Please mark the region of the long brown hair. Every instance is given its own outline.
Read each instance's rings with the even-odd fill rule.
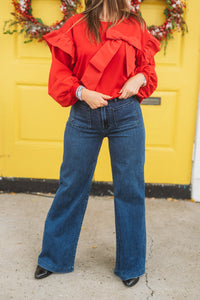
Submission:
[[[91,43],[92,41],[92,36],[94,37],[97,43],[102,42],[100,35],[99,26],[100,26],[102,30],[102,25],[99,18],[100,14],[103,10],[103,5],[106,5],[107,16],[111,24],[107,27],[109,28],[113,26],[120,20],[120,22],[119,23],[128,18],[134,23],[134,19],[138,21],[141,25],[141,26],[143,30],[145,26],[145,22],[144,19],[140,16],[133,13],[130,9],[128,2],[128,0],[85,0],[85,9],[82,13],[83,17],[73,24],[73,25],[70,29],[76,24],[82,20],[86,19],[87,23],[87,34],[90,41]]]

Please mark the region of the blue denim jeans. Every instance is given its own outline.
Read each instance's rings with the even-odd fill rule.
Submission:
[[[94,172],[100,148],[104,137],[108,137],[113,179],[116,238],[116,260],[114,274],[118,276],[123,280],[143,275],[145,271],[146,249],[145,197],[144,169],[145,155],[145,131],[140,104],[134,96],[126,99],[122,99],[116,98],[108,101],[108,105],[95,109],[91,109],[87,103],[79,100],[71,107],[70,115],[66,124],[64,135],[64,142],[63,161],[60,168],[60,173],[59,186],[47,216],[44,230],[42,250],[38,259],[38,264],[49,271],[61,273],[73,272],[76,251],[82,223],[87,204]]]

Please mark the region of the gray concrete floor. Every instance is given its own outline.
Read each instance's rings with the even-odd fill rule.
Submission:
[[[1,230],[0,249],[0,300],[12,299],[21,300],[26,299],[41,300],[48,299],[52,300],[63,299],[93,299],[132,299],[141,300],[146,299],[167,300],[172,299],[181,300],[185,299],[200,300],[200,203],[182,200],[146,198],[147,250],[146,272],[135,286],[127,288],[117,276],[113,274],[115,259],[115,238],[113,197],[90,197],[83,224],[77,250],[74,272],[66,274],[53,274],[47,278],[40,280],[34,279],[34,274],[37,263],[37,258],[41,248],[43,229],[45,218],[54,196],[53,194],[44,195],[18,194],[0,194],[0,224]]]

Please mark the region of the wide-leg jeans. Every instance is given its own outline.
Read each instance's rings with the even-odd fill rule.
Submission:
[[[125,280],[143,275],[145,271],[146,249],[145,197],[144,169],[145,155],[145,131],[142,113],[140,104],[134,95],[126,99],[115,98],[107,101],[109,105],[95,109],[91,109],[87,103],[79,100],[71,107],[70,114],[66,124],[64,135],[64,143],[63,160],[60,169],[59,187],[46,218],[43,238],[42,249],[38,259],[38,264],[42,267],[52,272],[65,273],[72,272],[74,268],[75,256],[81,228],[89,196],[93,176],[100,148],[104,137],[108,137],[113,179],[115,219],[116,237],[116,260],[114,274]]]

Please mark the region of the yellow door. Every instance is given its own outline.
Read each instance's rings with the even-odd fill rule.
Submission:
[[[163,48],[156,56],[156,69],[158,76],[158,87],[152,96],[160,98],[160,105],[147,105],[141,104],[144,120],[146,132],[146,140],[145,179],[146,183],[183,184],[190,184],[192,164],[192,159],[193,145],[195,130],[200,70],[200,55],[199,51],[200,23],[199,13],[200,9],[200,2],[196,0],[188,1],[187,8],[184,18],[185,18],[190,32],[182,38],[180,33],[176,32],[173,39],[169,41],[165,56]],[[142,14],[148,25],[164,23],[165,19],[163,12],[166,5],[165,1],[151,0],[145,0],[141,6]],[[106,151],[108,142],[109,141],[105,140],[103,151],[101,151],[95,175],[95,180],[110,181],[111,175],[110,161],[108,152]]]
[[[44,43],[32,42],[27,44],[23,44],[23,36],[17,35],[10,36],[1,34],[1,46],[0,51],[1,67],[0,78],[1,82],[0,97],[0,144],[0,163],[1,177],[20,177],[54,179],[58,179],[60,166],[62,161],[64,128],[71,108],[63,108],[47,95],[47,84],[51,58],[49,49]],[[156,56],[156,66],[159,82],[157,91],[151,97],[160,97],[160,105],[141,105],[143,113],[146,131],[146,148],[145,181],[151,183],[165,183],[190,184],[192,161],[192,153],[195,128],[199,79],[199,43],[200,23],[198,15],[200,4],[198,0],[193,0],[188,2],[185,18],[190,32],[182,38],[180,33],[174,34],[174,39],[169,41],[165,57],[163,49]],[[53,0],[43,0],[39,1],[33,0],[32,4],[34,15],[41,18],[46,24],[50,24],[62,17],[59,7],[61,1]],[[104,138],[93,180],[100,181],[112,181],[110,162],[107,139]],[[158,24],[164,22],[163,11],[166,1],[152,0],[145,0],[141,7],[144,17],[149,25],[154,23]],[[11,17],[10,13],[13,9],[10,1],[2,1],[0,7],[3,17],[0,22],[3,29],[3,22]]]

